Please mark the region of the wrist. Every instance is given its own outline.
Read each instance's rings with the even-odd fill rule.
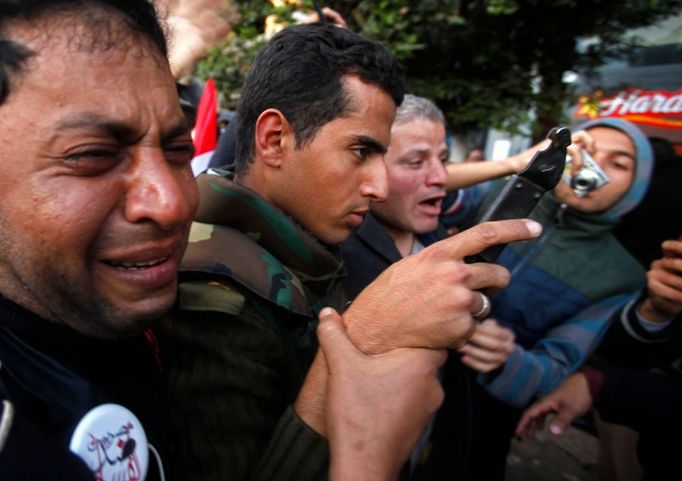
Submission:
[[[335,441],[331,447],[331,457],[329,474],[329,481],[343,481],[351,479],[357,479],[361,476],[363,480],[370,481],[385,481],[397,479],[399,474],[400,466],[395,466],[389,461],[390,457],[385,454],[374,454],[362,442],[355,442],[342,444]],[[350,441],[357,441],[355,438]]]
[[[650,298],[645,298],[635,309],[635,313],[643,320],[654,323],[665,323],[671,320],[674,316],[657,308],[651,301]]]
[[[519,154],[508,158],[503,161],[506,167],[506,171],[505,174],[508,175],[518,174],[523,168],[523,162]]]
[[[395,348],[390,342],[377,335],[378,332],[390,332],[378,318],[375,322],[367,322],[364,315],[356,316],[357,310],[349,309],[343,314],[343,319],[347,329],[348,337],[358,350],[367,355],[374,355],[383,353],[391,350]]]

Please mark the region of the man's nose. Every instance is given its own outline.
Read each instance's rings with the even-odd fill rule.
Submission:
[[[430,160],[429,165],[430,165],[429,170],[427,174],[427,181],[428,185],[443,187],[447,184],[448,178],[448,174],[444,164],[443,163],[440,158],[435,158]]]
[[[169,164],[165,158],[162,149],[158,148],[145,147],[137,149],[133,156],[133,160],[129,177],[125,205],[125,216],[128,221],[134,223],[146,221],[155,222],[162,230],[172,230],[189,222],[194,214],[197,202],[197,187],[190,168]]]
[[[365,178],[361,184],[361,194],[366,197],[370,197],[373,201],[380,202],[385,200],[389,192],[387,169],[382,156],[371,160],[367,165],[368,170],[365,174]]]

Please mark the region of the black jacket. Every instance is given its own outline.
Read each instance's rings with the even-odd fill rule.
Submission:
[[[65,327],[50,323],[0,296],[0,425],[4,425],[5,439],[0,433],[0,481],[47,480],[91,481],[95,478],[88,466],[69,450],[69,442],[78,423],[91,409],[102,404],[116,403],[132,411],[142,424],[149,442],[160,452],[161,458],[167,458],[168,437],[165,433],[165,412],[161,388],[160,371],[151,347],[144,336],[122,341],[102,341],[85,337]],[[154,456],[150,455],[147,480],[159,479],[158,467]]]

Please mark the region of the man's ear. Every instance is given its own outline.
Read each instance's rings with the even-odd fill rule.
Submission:
[[[262,112],[256,122],[255,139],[256,154],[260,157],[265,164],[271,167],[280,167],[292,132],[289,122],[280,110],[270,108]]]

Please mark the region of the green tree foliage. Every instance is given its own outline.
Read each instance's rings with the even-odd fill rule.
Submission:
[[[405,66],[409,91],[433,99],[446,113],[451,126],[460,133],[492,126],[512,131],[533,118],[533,137],[542,137],[547,130],[561,121],[565,103],[572,100],[570,88],[561,80],[566,70],[588,73],[607,59],[626,54],[634,48],[632,41],[624,40],[622,34],[628,29],[650,24],[670,14],[679,12],[682,0],[332,0],[318,2],[342,12],[350,28],[380,41],[389,47]],[[242,18],[234,33],[220,50],[215,51],[200,67],[200,75],[214,77],[228,105],[233,104],[246,71],[256,50],[263,42],[262,31],[265,16],[274,12],[286,19],[292,12],[286,9],[274,10],[267,1],[235,2]],[[596,38],[584,52],[575,47],[579,38]]]

